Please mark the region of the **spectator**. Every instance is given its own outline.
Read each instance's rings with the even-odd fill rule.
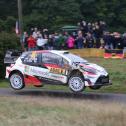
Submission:
[[[70,37],[66,31],[64,34],[58,34],[57,32],[54,34],[49,35],[49,30],[45,28],[46,29],[42,29],[42,35],[41,32],[36,28],[31,28],[31,33],[33,38],[31,40],[31,35],[28,39],[28,35],[25,31],[21,39],[23,49],[25,45],[25,50],[27,50],[27,46],[31,51],[31,46],[29,45],[33,45],[34,42],[28,42],[34,39],[37,43],[37,48],[40,49],[48,49],[50,50],[55,49],[59,50],[61,49],[74,48],[78,48],[80,49],[85,47],[86,48],[99,48],[114,49],[118,48],[119,49],[124,49],[122,48],[126,47],[126,35],[122,37],[119,33],[115,32],[116,33],[112,33],[106,32],[107,28],[107,26],[105,22],[104,21],[92,22],[90,22],[82,21],[77,23],[79,29],[78,33],[77,31],[71,31],[71,35]],[[43,46],[42,47],[43,43],[44,41],[45,45]],[[74,41],[72,43],[72,39],[73,37]],[[43,42],[42,41],[43,39]],[[35,50],[35,47],[34,48]]]
[[[41,38],[42,38],[42,35],[40,31],[37,31],[36,36],[36,38],[34,39]]]
[[[54,48],[54,34],[50,34],[52,35],[49,35],[48,48],[48,50],[53,50]]]
[[[116,32],[114,34],[114,38],[116,39],[114,39],[116,46],[115,45],[116,49],[123,49],[123,41],[120,34]]]
[[[59,49],[58,44],[59,36],[57,32],[55,32],[54,37],[54,49]]]
[[[82,27],[81,30],[84,37],[86,37],[86,35],[88,32],[88,27],[86,21],[82,21],[81,26]]]
[[[112,40],[109,32],[105,32],[103,38],[103,39],[105,43],[105,48],[108,49],[113,49]]]
[[[61,34],[59,34],[58,45],[58,49],[64,49],[65,45],[65,39],[63,35]]]
[[[102,31],[99,26],[100,25],[96,25],[96,26],[94,30],[94,34],[96,41],[96,48],[100,48],[101,46],[100,39],[102,36]],[[97,24],[97,23],[96,22],[96,24]]]
[[[37,49],[39,50],[43,50],[44,49],[44,45],[48,42],[46,40],[41,37],[43,36],[39,36],[37,40]]]
[[[92,25],[89,21],[88,26],[88,33],[92,33],[91,34],[93,33]]]
[[[67,49],[67,44],[68,36],[69,38],[68,32],[64,32],[64,49]]]
[[[78,36],[76,40],[77,46],[78,49],[82,49],[84,46],[84,40],[85,40],[83,36],[82,31],[79,31],[78,34]]]
[[[72,35],[71,35],[68,37],[67,44],[68,49],[73,49],[74,47],[75,40],[74,39]]]
[[[28,43],[28,51],[32,51],[36,50],[36,40],[35,39],[31,34],[27,41]]]
[[[24,51],[27,51],[28,49],[28,43],[27,42],[28,38],[28,34],[29,33],[25,32],[23,34],[23,41],[24,45],[23,43],[24,47]]]
[[[34,28],[30,28],[30,29],[29,33],[28,31],[29,35],[32,35],[34,31]]]
[[[37,36],[38,30],[37,28],[34,28],[33,37],[35,39],[37,39],[38,35]]]
[[[88,33],[86,37],[86,42],[87,48],[93,48],[94,46],[94,39],[91,33]]]
[[[104,21],[100,21],[99,24],[102,31],[103,32],[105,32],[107,30],[106,23]]]
[[[126,34],[124,34],[123,39],[123,47],[126,48]]]

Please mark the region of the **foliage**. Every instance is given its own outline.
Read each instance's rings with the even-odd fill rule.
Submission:
[[[23,8],[23,19],[24,29],[27,30],[32,27],[49,28],[52,32],[52,30],[56,30],[63,26],[64,25],[76,25],[77,22],[81,20],[94,21],[101,20],[105,20],[110,27],[111,31],[120,31],[125,32],[126,24],[126,11],[125,7],[126,5],[126,1],[122,0],[70,0],[34,0],[28,1],[22,0]],[[16,48],[21,46],[17,46],[18,38],[12,33],[14,33],[15,23],[18,18],[17,0],[0,0],[0,60],[0,68],[3,68],[3,59],[5,50],[12,48]],[[5,75],[1,74],[0,73],[0,77]]]
[[[11,33],[2,32],[1,34],[0,32],[0,78],[3,78],[5,75],[5,68],[3,59],[4,59],[5,54],[6,50],[11,49],[16,49],[20,47],[19,42],[19,40],[15,34]]]
[[[42,28],[47,27],[51,29],[58,28],[64,25],[72,24],[76,24],[79,21],[83,19],[89,21],[105,20],[113,30],[113,26],[124,31],[126,26],[126,11],[125,7],[126,5],[126,1],[122,0],[95,0],[47,0],[39,1],[41,0],[36,0],[26,1],[22,0],[23,8],[23,12],[24,26],[26,30],[30,27],[38,26]],[[0,29],[6,28],[3,30],[11,30],[10,27],[10,23],[8,18],[11,14],[11,22],[12,26],[14,26],[14,22],[17,17],[17,1],[15,0],[11,1],[7,0],[1,0],[0,3],[0,18],[1,16],[0,25]],[[121,28],[119,27],[123,27],[123,29]]]

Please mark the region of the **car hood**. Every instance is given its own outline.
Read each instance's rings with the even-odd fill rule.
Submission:
[[[107,75],[108,74],[106,70],[102,67],[96,64],[91,63],[87,63],[85,64],[78,64],[82,67],[85,68],[89,68],[95,70],[99,73],[104,73],[102,74]]]

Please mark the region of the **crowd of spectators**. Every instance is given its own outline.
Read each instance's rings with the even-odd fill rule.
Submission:
[[[44,49],[49,50],[53,50],[53,49],[57,50],[68,49],[73,49],[92,48],[96,48],[115,49],[124,49],[122,48],[126,47],[126,34],[122,35],[120,33],[116,32],[112,33],[108,32],[107,26],[105,22],[101,21],[93,23],[88,22],[88,24],[86,21],[82,21],[77,24],[78,26],[78,30],[76,31],[68,32],[66,31],[50,33],[48,30],[48,29],[39,30],[38,28],[31,28],[30,33],[24,32],[22,39],[23,47],[26,48],[24,49],[29,51],[38,50],[42,50]]]

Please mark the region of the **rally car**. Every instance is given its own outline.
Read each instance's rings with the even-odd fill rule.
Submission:
[[[54,51],[56,50],[49,51],[44,50],[42,51],[38,51],[24,52],[15,62],[10,64],[6,69],[6,78],[9,79],[11,87],[16,90],[18,90],[22,89],[27,85],[32,85],[37,87],[41,87],[45,84],[54,84],[70,86],[68,87],[74,92],[79,92],[83,91],[86,87],[88,87],[92,89],[99,89],[103,86],[106,86],[111,84],[110,80],[109,79],[109,75],[106,70],[102,67],[95,64],[90,63],[86,60],[76,55],[70,53],[66,51]]]

